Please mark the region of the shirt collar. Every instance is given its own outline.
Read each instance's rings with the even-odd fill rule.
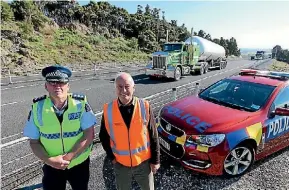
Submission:
[[[118,97],[118,101],[116,102],[118,102],[118,106],[121,107],[122,106],[126,106],[135,105],[136,99],[134,96],[131,101],[126,105],[125,105],[122,103],[121,102]]]
[[[51,103],[55,111],[56,112],[60,112],[64,111],[68,104],[68,100],[67,99],[61,109],[59,109],[55,106],[53,102],[51,100]]]

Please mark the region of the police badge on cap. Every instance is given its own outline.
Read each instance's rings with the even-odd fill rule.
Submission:
[[[42,72],[42,76],[45,77],[46,81],[51,82],[67,82],[69,81],[69,77],[71,77],[72,73],[68,68],[58,65],[53,65],[55,66],[50,66],[43,69]]]

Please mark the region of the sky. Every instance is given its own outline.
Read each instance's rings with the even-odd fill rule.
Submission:
[[[212,38],[218,38],[223,37],[227,39],[233,37],[237,40],[238,46],[240,48],[249,48],[270,49],[279,44],[284,49],[289,49],[289,1],[247,1],[238,1],[234,0],[228,1],[165,1],[112,1],[107,0],[109,3],[119,7],[125,8],[130,13],[135,13],[137,9],[137,5],[142,5],[144,9],[147,3],[152,8],[158,8],[165,12],[166,21],[177,20],[177,25],[181,25],[184,23],[189,31],[192,26],[195,32],[201,29],[210,34]],[[79,1],[81,5],[88,3],[90,1]]]

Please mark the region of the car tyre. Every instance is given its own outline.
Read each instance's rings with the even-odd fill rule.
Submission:
[[[255,150],[251,146],[244,144],[246,145],[240,145],[231,150],[226,157],[224,161],[224,172],[225,176],[230,177],[235,177],[240,176],[244,174],[250,169],[253,164],[255,157]]]

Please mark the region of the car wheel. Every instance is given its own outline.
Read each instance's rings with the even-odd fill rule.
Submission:
[[[254,161],[255,153],[254,149],[248,146],[239,146],[230,151],[230,152],[226,157],[225,161],[224,162],[224,169],[225,175],[232,177],[234,177],[242,175],[249,170],[249,169],[252,165]]]

